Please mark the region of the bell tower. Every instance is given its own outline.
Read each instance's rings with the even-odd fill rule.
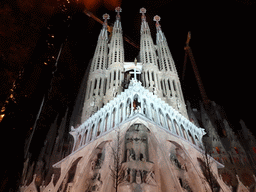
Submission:
[[[86,90],[84,106],[82,111],[82,115],[81,122],[85,121],[89,117],[100,109],[103,105],[103,97],[106,91],[107,90],[103,88],[106,83],[107,79],[105,78],[108,72],[107,70],[108,68],[108,39],[107,24],[107,20],[110,18],[108,14],[104,14],[103,17],[104,21],[102,29],[98,37],[98,40],[94,56],[91,63],[89,76],[87,84],[87,90]]]
[[[123,37],[122,30],[120,12],[123,10],[119,7],[118,6],[115,10],[117,13],[116,18],[113,29],[112,30],[112,34],[111,39],[109,44],[108,65],[108,76],[104,78],[107,80],[106,87],[106,94],[104,94],[104,104],[108,103],[110,101],[115,97],[122,92],[123,69],[124,67],[124,56]]]
[[[174,62],[174,61],[167,43],[166,37],[162,31],[161,26],[159,22],[161,18],[157,15],[154,17],[154,21],[156,21],[156,27],[157,31],[156,38],[156,43],[158,59],[159,73],[158,73],[159,90],[161,94],[159,96],[166,102],[171,106],[178,111],[184,116],[188,119],[187,111],[182,91],[180,82]]]

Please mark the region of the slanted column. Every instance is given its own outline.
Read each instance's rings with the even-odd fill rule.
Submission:
[[[126,106],[127,108],[126,103],[124,103],[123,107],[122,111],[123,109],[122,117],[122,121],[126,120]]]
[[[134,112],[133,101],[134,103],[134,97],[132,97],[131,102],[131,115],[129,116],[133,116]]]
[[[119,108],[116,108],[115,115],[115,125],[116,127],[119,123]]]

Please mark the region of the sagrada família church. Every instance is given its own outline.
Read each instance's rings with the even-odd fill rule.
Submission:
[[[110,40],[107,30],[109,15],[105,13],[103,26],[100,32],[94,56],[91,61],[89,71],[82,89],[82,98],[79,107],[79,125],[68,127],[73,139],[69,143],[69,152],[64,152],[62,140],[64,136],[60,129],[66,126],[61,124],[57,138],[46,144],[45,149],[37,163],[29,166],[28,160],[24,163],[23,180],[20,188],[20,192],[44,192],[48,191],[61,192],[91,192],[95,191],[106,192],[171,192],[246,191],[256,191],[255,183],[256,157],[256,141],[242,121],[241,138],[248,142],[241,143],[221,113],[219,106],[211,101],[207,110],[203,105],[198,109],[192,108],[189,102],[185,102],[175,64],[160,24],[160,17],[155,15],[156,29],[156,44],[154,44],[146,17],[146,9],[141,7],[140,56],[132,62],[125,62],[124,58],[125,52],[124,48],[120,13],[122,8],[116,7],[117,12],[112,34]],[[51,153],[46,153],[47,149],[50,149]]]

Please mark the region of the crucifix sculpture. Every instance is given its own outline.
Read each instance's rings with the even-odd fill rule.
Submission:
[[[137,65],[137,59],[135,58],[134,62],[135,66],[133,67],[134,71],[135,72],[131,72],[129,73],[134,74],[134,80],[137,81],[137,77],[136,76],[137,74],[141,74],[141,73],[139,70],[138,73],[136,69]]]

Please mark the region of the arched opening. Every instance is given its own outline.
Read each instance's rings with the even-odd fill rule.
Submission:
[[[190,141],[194,144],[195,144],[194,138],[192,136],[189,130],[188,129],[188,133]]]
[[[179,131],[179,127],[176,121],[174,119],[174,124],[175,130],[177,135],[180,135]]]
[[[83,140],[83,144],[87,143],[86,142],[88,132],[88,128],[85,132]]]
[[[160,108],[159,111],[159,115],[160,125],[164,127],[165,127],[164,118],[164,116]]]
[[[120,114],[119,118],[120,124],[123,120],[123,103],[121,103],[119,109],[119,116]]]
[[[99,120],[97,127],[97,131],[96,136],[99,136],[100,134],[100,128],[102,120],[100,118],[100,122]]]
[[[199,140],[197,136],[195,134],[196,144],[199,145]]]
[[[168,114],[166,115],[167,125],[167,126],[170,131],[172,131],[172,123],[170,118]]]
[[[93,137],[93,133],[95,125],[93,123],[91,130],[90,131],[90,135],[88,141],[91,141]]]
[[[77,150],[79,148],[82,136],[80,135],[82,134],[79,134],[76,144],[75,149],[73,150]]]
[[[105,128],[104,126],[104,131],[107,131],[108,124],[108,120],[109,116],[108,113],[105,118],[105,123],[104,121]]]
[[[138,110],[141,108],[141,104],[140,99],[138,95],[139,94],[136,94],[133,99],[133,111]]]
[[[156,112],[153,104],[151,102],[151,108],[152,120],[156,122],[157,117],[156,116]]]
[[[187,140],[188,139],[186,133],[185,129],[184,129],[183,125],[181,125],[181,129],[183,134],[183,137]]]
[[[112,113],[112,127],[115,127],[115,122],[116,124],[115,120],[116,114],[116,110],[115,107]]]
[[[127,101],[126,108],[126,117],[128,118],[131,114],[131,102],[130,97]]]

